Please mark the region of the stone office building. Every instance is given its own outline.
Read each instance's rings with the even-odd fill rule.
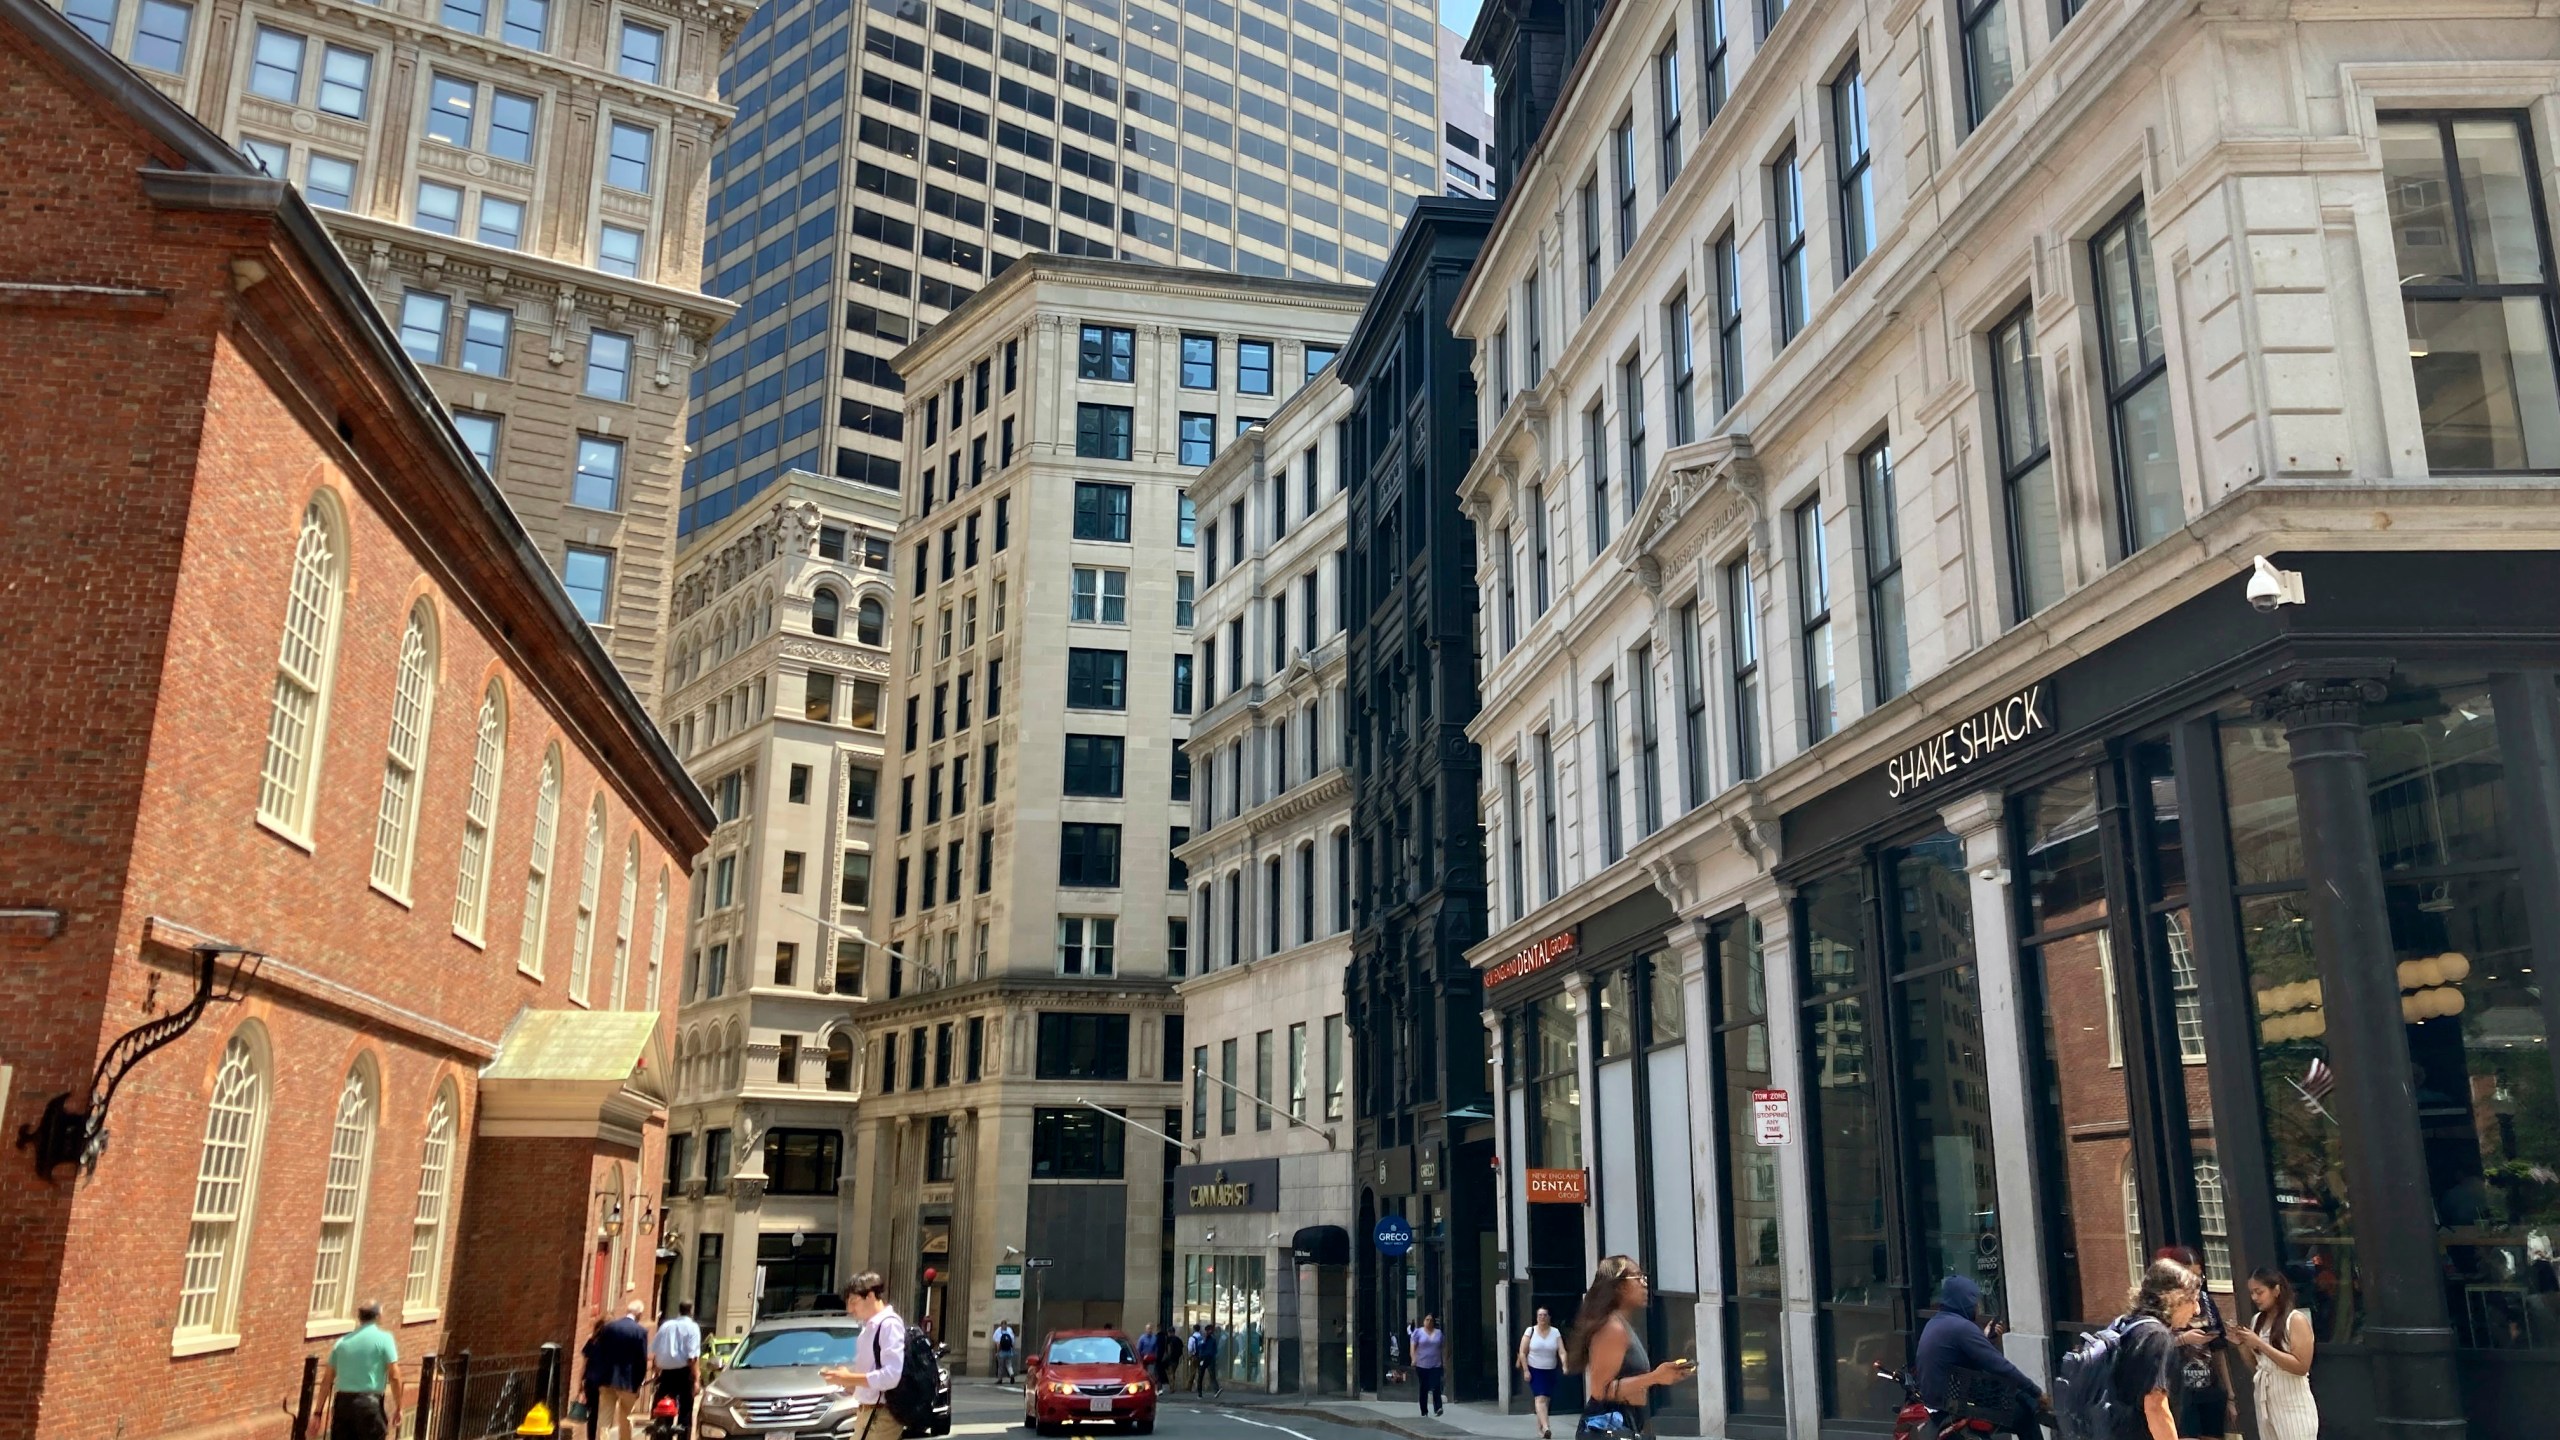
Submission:
[[[1558,1144],[1595,1097],[1546,1077],[1614,1044],[1605,996],[1622,968],[1637,1002],[1621,1042],[1650,1056],[1679,1008],[1696,1233],[1665,1237],[1659,1166],[1623,1241],[1604,1137],[1594,1250],[1629,1248],[1659,1276],[1693,1252],[1696,1287],[1650,1317],[1657,1353],[1695,1333],[1703,1433],[1811,1437],[1886,1423],[1898,1398],[1869,1368],[1901,1361],[1943,1275],[1976,1277],[2031,1373],[2122,1307],[2127,1279],[2159,1246],[2194,1246],[2226,1309],[2253,1268],[2285,1273],[2315,1322],[2324,1435],[2537,1435],[2560,1338],[2560,1137],[2545,968],[2560,956],[2553,485],[2560,458],[2550,223],[2558,29],[2449,5],[2420,20],[2344,23],[2310,4],[2211,14],[2169,4],[1862,6],[1619,6],[1564,83],[1540,95],[1541,67],[1497,68],[1505,118],[1553,113],[1455,313],[1478,348],[1488,440],[1466,487],[1481,543],[1487,814],[1498,923],[1474,958],[1488,968],[1551,936],[1578,936],[1602,1003],[1557,1017],[1499,1004],[1524,1101],[1505,1153]],[[1507,1280],[1525,1304],[1551,1223],[1533,1214]],[[1659,1151],[1675,1140],[1657,1082],[1635,1102]]]
[[[1191,881],[1195,972],[1177,986],[1185,1012],[1188,1135],[1199,1156],[1174,1176],[1175,1326],[1214,1322],[1241,1341],[1220,1353],[1228,1385],[1341,1394],[1348,1383],[1351,1144],[1344,978],[1350,955],[1351,786],[1342,751],[1346,650],[1342,603],[1347,511],[1339,433],[1354,396],[1330,372],[1317,376],[1229,447],[1188,488],[1202,522],[1196,623],[1204,684],[1188,743],[1195,834],[1174,856]],[[1226,1175],[1245,1190],[1194,1192]]]
[[[297,185],[326,219],[394,331],[637,692],[656,700],[673,570],[683,421],[695,355],[734,306],[700,294],[701,224],[713,140],[731,113],[714,95],[718,58],[754,7],[739,4],[677,5],[641,0],[583,7],[543,0],[396,0],[349,9],[319,0],[58,0],[72,24],[221,134],[267,174]]]
[[[1477,977],[1464,958],[1486,929],[1476,747],[1464,733],[1477,705],[1474,623],[1478,600],[1467,522],[1457,507],[1457,484],[1475,454],[1479,421],[1466,350],[1443,322],[1495,210],[1490,201],[1438,198],[1415,205],[1380,288],[1345,350],[1342,381],[1356,398],[1344,433],[1349,619],[1347,736],[1352,774],[1353,956],[1345,990],[1355,1063],[1355,1385],[1376,1392],[1402,1352],[1406,1328],[1428,1313],[1439,1316],[1457,1356],[1491,1356],[1500,1344],[1493,1307],[1494,1145]],[[1448,1376],[1453,1399],[1491,1393],[1491,1368],[1460,1365]],[[1378,1225],[1392,1215],[1411,1231],[1412,1248],[1391,1254],[1377,1243]]]
[[[885,691],[890,683],[894,496],[827,476],[794,471],[754,506],[705,531],[686,554],[674,592],[666,717],[676,749],[713,802],[718,823],[695,867],[695,904],[686,922],[665,1183],[669,1231],[660,1241],[665,1299],[691,1299],[707,1332],[740,1334],[756,1315],[785,1312],[836,1293],[848,1267],[846,1208],[862,1002],[901,979],[871,935],[878,805],[887,754]]]
[[[895,816],[886,937],[910,987],[865,1008],[866,1081],[857,1144],[855,1212],[869,1218],[862,1254],[976,1371],[989,1364],[986,1330],[1001,1315],[1034,1336],[1052,1327],[1141,1326],[1174,1304],[1163,1200],[1183,1124],[1185,1044],[1176,982],[1190,973],[1195,946],[1186,877],[1173,856],[1188,837],[1194,781],[1183,751],[1210,648],[1191,631],[1200,552],[1212,535],[1185,491],[1225,445],[1268,417],[1333,362],[1366,288],[1058,256],[1025,258],[898,359],[911,391],[908,506],[896,556],[900,663],[890,698]]]

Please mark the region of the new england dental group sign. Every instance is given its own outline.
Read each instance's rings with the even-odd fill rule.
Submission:
[[[1903,800],[1923,789],[1958,776],[2004,752],[2024,744],[2050,738],[2055,730],[2051,680],[2030,684],[1913,745],[1891,759],[1884,768],[1888,799]]]

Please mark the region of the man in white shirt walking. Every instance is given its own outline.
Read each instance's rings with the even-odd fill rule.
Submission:
[[[649,1355],[656,1378],[656,1395],[675,1399],[679,1435],[691,1440],[698,1360],[702,1349],[701,1330],[692,1316],[691,1302],[679,1303],[676,1316],[662,1320],[650,1342]]]
[[[856,1343],[854,1367],[827,1367],[820,1374],[831,1383],[851,1389],[857,1405],[855,1423],[846,1433],[853,1440],[904,1440],[903,1425],[884,1402],[886,1395],[897,1386],[904,1372],[907,1347],[907,1324],[885,1300],[886,1285],[880,1274],[866,1271],[853,1276],[846,1289],[847,1311],[863,1326]]]

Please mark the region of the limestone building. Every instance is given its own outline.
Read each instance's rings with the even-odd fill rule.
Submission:
[[[1202,519],[1197,553],[1199,709],[1190,724],[1193,838],[1174,855],[1191,886],[1192,974],[1177,985],[1188,1052],[1180,1067],[1187,1140],[1199,1148],[1173,1185],[1174,1325],[1214,1322],[1240,1342],[1223,1348],[1220,1363],[1229,1386],[1341,1394],[1347,1386],[1352,1155],[1343,978],[1349,955],[1350,784],[1341,747],[1344,695],[1342,424],[1353,398],[1329,368],[1225,450],[1189,487]]]
[[[322,0],[59,0],[73,24],[318,207],[401,341],[638,693],[656,697],[673,557],[683,415],[696,354],[732,307],[698,294],[705,186],[713,139],[730,114],[714,95],[718,59],[752,7],[636,0],[581,7],[550,0],[394,0],[351,8]]]
[[[758,1314],[780,1313],[836,1291],[854,1264],[849,1185],[861,1007],[866,997],[898,995],[905,977],[872,938],[875,831],[886,756],[894,497],[831,477],[795,472],[751,511],[734,514],[689,549],[675,584],[665,715],[677,750],[712,802],[717,825],[696,866],[696,903],[685,923],[667,1170],[667,1299],[690,1299],[708,1331],[737,1334]]]
[[[1026,1335],[1057,1324],[1142,1325],[1168,1305],[1162,1190],[1184,1103],[1182,1023],[1174,983],[1191,970],[1195,943],[1175,850],[1187,840],[1193,780],[1181,749],[1198,696],[1190,628],[1208,522],[1195,516],[1184,490],[1234,436],[1267,418],[1330,362],[1366,294],[1360,288],[1043,255],[1025,260],[898,359],[908,383],[911,489],[897,557],[899,663],[888,715],[895,782],[883,792],[889,933],[910,985],[866,1007],[866,1091],[855,1149],[866,1262],[894,1280],[897,1301],[983,1372],[986,1328],[997,1314],[1022,1319]]]
[[[2560,951],[2555,773],[2552,477],[2560,463],[2551,228],[2560,25],[2463,3],[2348,17],[2325,4],[1655,3],[1597,7],[1503,1],[1474,36],[1496,70],[1508,199],[1453,317],[1477,346],[1484,443],[1464,492],[1479,538],[1485,815],[1495,931],[1476,951],[1501,1044],[1508,1318],[1563,1297],[1600,1254],[1632,1252],[1654,1279],[1653,1349],[1704,1363],[1659,1421],[1706,1434],[1804,1439],[1887,1424],[1898,1398],[1869,1368],[1901,1363],[1943,1276],[1978,1279],[2016,1363],[2042,1376],[2160,1246],[2192,1246],[2227,1314],[2257,1267],[2285,1274],[2316,1331],[2323,1435],[2542,1434],[2560,1192],[2501,1179],[2560,1165],[2550,989],[2531,978]],[[1531,1176],[1566,1165],[1589,1174],[1591,1206],[1555,1206]]]
[[[872,0],[860,5],[774,0],[748,21],[722,75],[740,115],[713,165],[705,287],[741,307],[698,375],[681,533],[712,524],[792,467],[893,487],[916,482],[895,355],[1024,255],[1041,252],[1324,281],[1374,279],[1406,202],[1443,189],[1440,24],[1423,0],[965,0]]]

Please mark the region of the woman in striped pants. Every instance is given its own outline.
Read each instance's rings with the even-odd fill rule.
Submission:
[[[2319,1425],[2317,1405],[2307,1378],[2315,1349],[2310,1316],[2295,1307],[2293,1286],[2280,1270],[2262,1267],[2248,1278],[2248,1292],[2258,1312],[2249,1329],[2233,1332],[2244,1350],[2256,1352],[2256,1404],[2261,1440],[2317,1440]]]

